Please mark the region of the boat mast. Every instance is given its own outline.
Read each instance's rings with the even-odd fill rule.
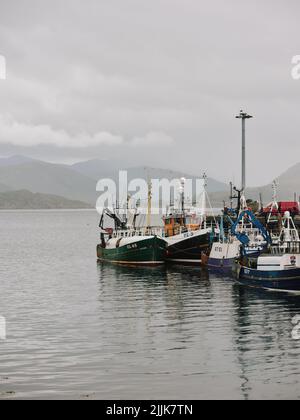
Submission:
[[[184,226],[185,226],[185,197],[184,193],[185,185],[185,178],[180,178],[180,185],[179,189],[180,197],[180,209]]]
[[[136,230],[136,224],[137,218],[139,215],[138,210],[140,203],[139,199],[136,203],[135,210],[133,218],[133,223],[132,225],[134,230]]]
[[[270,210],[267,221],[267,223],[269,223],[271,219],[273,210],[275,209],[278,213],[279,208],[277,200],[277,191],[278,181],[276,180],[274,180],[272,184],[273,195],[272,196],[272,202]]]
[[[202,208],[202,213],[204,225],[204,229],[208,228],[207,227],[206,222],[206,197],[207,191],[206,193],[207,181],[207,176],[205,172],[204,172],[202,177],[203,179],[203,191]]]
[[[116,217],[118,214],[119,205],[117,197],[117,195],[116,197],[115,208],[113,209],[113,213]],[[113,221],[114,219],[115,231],[119,230],[118,229],[118,225],[116,220],[117,219],[112,217]]]
[[[259,194],[259,201],[260,211],[263,211],[263,199],[261,191]]]
[[[172,191],[170,188],[170,198],[169,207],[169,211],[167,213],[171,212],[173,207],[174,207],[172,196]]]
[[[185,209],[185,183],[186,181],[184,177],[183,176],[180,180],[180,189],[179,187],[181,202],[181,210],[182,216],[184,219]]]
[[[284,247],[286,251],[295,252],[299,252],[299,241],[300,243],[299,235],[298,231],[291,216],[289,211],[286,211],[283,217],[282,228],[282,229],[279,236],[280,240]]]
[[[152,184],[150,180],[148,183],[148,201],[147,218],[147,230],[150,231],[151,227],[151,220],[152,202]]]
[[[230,182],[230,207],[232,210],[233,206],[233,197],[234,199],[233,194],[233,184],[234,183]]]

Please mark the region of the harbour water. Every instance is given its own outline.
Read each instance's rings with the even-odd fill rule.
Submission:
[[[13,211],[0,213],[0,315],[6,319],[6,340],[0,340],[0,398],[165,399],[237,398],[242,399],[266,398],[275,399],[300,398],[300,341],[292,339],[293,317],[300,314],[300,296],[255,290],[234,284],[230,278],[210,274],[198,268],[167,267],[157,268],[129,268],[97,264],[95,250],[98,239],[98,214],[92,211]]]

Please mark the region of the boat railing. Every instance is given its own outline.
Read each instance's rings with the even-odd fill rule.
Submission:
[[[270,251],[271,249],[271,254],[276,255],[287,254],[285,253],[294,254],[299,254],[300,252],[300,242],[298,241],[291,241],[287,242],[288,241],[280,243],[271,246]]]
[[[127,238],[139,236],[163,236],[163,229],[158,227],[156,228],[151,227],[153,228],[149,228],[131,229],[114,231],[112,235],[113,238]]]
[[[162,237],[164,238],[169,236],[163,227],[152,227],[150,228],[144,228],[134,229],[122,230],[114,231],[111,236],[114,238],[128,238],[136,236],[157,236]],[[196,232],[195,230],[186,228],[185,227],[181,227],[178,231],[174,232],[175,235],[187,233],[187,234],[191,234]],[[205,228],[210,229],[210,225]]]
[[[165,230],[163,227],[162,232],[163,230],[162,235],[163,237],[167,237],[185,234],[190,234],[191,236],[195,234],[197,231],[205,229],[212,231],[218,227],[217,224],[214,228],[212,223],[208,223],[206,224],[202,224],[202,226],[199,225],[199,227],[195,229],[196,228],[191,228],[187,226],[180,226],[172,229],[172,233],[171,236],[168,232],[168,229]]]
[[[129,228],[125,230],[117,230],[113,232],[111,236],[114,238],[128,238],[136,236],[151,236],[168,237],[167,232],[164,227],[142,227],[140,228]],[[185,226],[181,226],[174,233],[174,235],[182,234],[187,233],[193,233],[197,230]],[[200,229],[205,229],[212,230],[218,228],[218,225],[214,225],[213,223],[207,223],[198,228]]]

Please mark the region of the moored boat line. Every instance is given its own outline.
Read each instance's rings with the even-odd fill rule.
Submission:
[[[277,202],[277,182],[273,181],[273,200],[264,208],[260,194],[260,208],[252,209],[245,197],[246,180],[245,163],[245,120],[252,117],[242,111],[237,118],[242,119],[242,187],[240,191],[231,184],[231,206],[228,210],[225,204],[221,215],[217,218],[213,217],[209,226],[206,211],[206,198],[208,198],[206,190],[206,175],[204,175],[203,207],[201,213],[185,207],[185,178],[180,179],[180,197],[178,209],[171,206],[163,219],[164,228],[154,228],[151,224],[151,182],[149,186],[147,222],[146,227],[136,228],[136,222],[138,211],[136,207],[131,225],[126,218],[120,217],[116,211],[104,210],[100,222],[100,243],[97,247],[97,256],[100,261],[123,264],[146,265],[160,265],[165,263],[192,264],[232,274],[235,281],[241,284],[269,289],[300,291],[300,240],[297,228],[300,224],[300,204],[295,201],[285,201]],[[104,219],[105,215],[112,218],[116,227],[104,229]],[[237,207],[233,209],[232,199],[237,198]],[[233,196],[233,190],[238,194]]]
[[[164,263],[191,264],[201,265],[201,253],[208,250],[211,244],[212,224],[209,228],[206,221],[206,215],[203,210],[201,215],[197,215],[192,211],[185,208],[184,193],[184,181],[183,177],[180,181],[180,208],[170,210],[168,214],[162,218],[164,225],[162,228],[156,228],[150,225],[151,218],[149,217],[151,209],[151,184],[149,185],[148,200],[147,227],[136,228],[136,220],[138,213],[137,209],[135,210],[132,224],[129,224],[127,216],[122,218],[117,211],[104,210],[100,222],[101,233],[100,234],[101,242],[97,247],[97,256],[100,261],[108,261],[123,264],[140,264],[159,265]],[[114,220],[115,228],[104,229],[104,219],[105,215]],[[207,194],[205,188],[203,194]]]
[[[289,211],[285,211],[284,215],[279,217],[278,222],[280,229],[279,233],[271,232],[269,223],[263,224],[259,219],[249,208],[240,209],[238,216],[234,220],[224,212],[221,217],[209,226],[205,215],[197,216],[182,205],[181,209],[173,210],[163,217],[164,228],[148,227],[136,228],[136,210],[133,219],[133,223],[129,224],[127,218],[123,218],[116,212],[105,209],[100,222],[100,235],[101,241],[97,247],[98,261],[129,265],[157,266],[168,263],[204,266],[211,269],[232,274],[234,280],[240,284],[268,289],[286,291],[300,291],[300,243],[299,234],[293,219]],[[105,215],[114,221],[115,228],[104,228],[104,219]],[[227,232],[224,228],[224,218],[228,221]]]

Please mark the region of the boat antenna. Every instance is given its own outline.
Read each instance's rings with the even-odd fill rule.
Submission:
[[[273,192],[272,197],[272,203],[270,209],[269,215],[268,216],[267,223],[269,223],[271,219],[273,210],[275,209],[278,213],[279,208],[277,200],[277,194],[278,180],[274,180],[272,183],[272,188]]]
[[[233,184],[234,183],[230,182],[230,207],[232,210],[233,206],[233,197],[234,199],[233,194]]]
[[[202,177],[204,181],[204,188],[206,192],[206,188],[208,184],[207,182],[207,178],[208,178],[205,172],[203,172],[203,176]]]
[[[263,199],[261,191],[259,194],[259,200],[260,202],[259,203],[261,212],[263,209]]]
[[[169,205],[170,207],[170,211],[174,206],[174,200],[172,194],[172,190],[170,187],[170,201]],[[173,193],[174,195],[174,192]]]
[[[184,177],[183,176],[180,180],[180,187],[179,187],[181,202],[181,209],[182,215],[184,215],[185,207],[185,183],[186,181]]]
[[[242,190],[240,190],[235,187],[233,187],[233,189],[237,194],[238,195],[234,195],[230,198],[233,199],[237,199],[237,214],[239,214],[241,205],[241,196]]]
[[[139,210],[138,210],[140,206],[140,199],[138,199],[136,203],[135,208],[133,219],[133,229],[136,230],[136,224],[137,218],[140,214],[139,215]]]
[[[207,180],[207,176],[205,172],[204,171],[202,176],[203,182],[203,193],[202,208],[203,216],[204,228],[206,228],[206,194]]]
[[[202,176],[202,178],[204,181],[203,185],[204,189],[203,190],[202,207],[203,219],[201,223],[205,222],[204,223],[204,229],[208,228],[207,227],[207,212],[208,206],[209,207],[211,211],[211,215],[217,228],[219,225],[214,214],[210,199],[208,194],[207,191],[208,181],[207,183],[208,178],[205,172],[204,172]]]

